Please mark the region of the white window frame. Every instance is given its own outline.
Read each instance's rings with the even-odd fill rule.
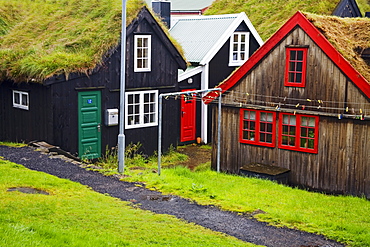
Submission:
[[[229,61],[229,66],[241,66],[249,57],[249,48],[250,32],[234,32],[230,38],[230,42]],[[245,36],[245,41],[243,42],[242,43],[241,38],[244,34]],[[245,55],[244,53],[244,59],[241,58],[241,55],[244,51]],[[237,36],[237,41],[233,40],[235,35]],[[235,60],[234,58],[234,54],[236,54],[237,58]],[[245,49],[243,52],[242,50],[243,44]],[[236,45],[236,50],[234,49],[234,45]]]
[[[146,91],[125,92],[125,128],[128,129],[147,127],[154,126],[158,126],[158,90],[150,90]],[[145,123],[145,115],[149,114],[154,114],[154,121]],[[154,94],[154,101],[144,102],[146,94]],[[129,97],[135,96],[133,95],[138,95],[138,102],[133,102],[129,103]],[[154,111],[150,112],[150,106],[148,110],[145,109],[145,105],[149,105],[154,103]],[[134,107],[136,104],[138,112],[133,109],[129,112],[129,107]],[[135,123],[135,114],[138,118]],[[149,101],[151,98],[149,96]]]
[[[27,92],[15,90],[14,89],[12,93],[13,103],[13,107],[16,108],[27,110],[29,110],[29,93]],[[16,94],[20,95],[19,96],[19,102],[16,102]],[[24,103],[22,99],[25,95],[26,99],[26,103]]]
[[[150,72],[151,70],[151,35],[135,35],[134,38],[134,72]],[[148,41],[148,45],[147,47],[139,46],[138,42],[139,40],[140,39],[147,39]],[[147,66],[142,68],[140,67],[139,66],[139,61],[141,60],[146,60],[147,62]],[[139,54],[139,50],[141,49],[147,49],[147,56],[141,55]]]

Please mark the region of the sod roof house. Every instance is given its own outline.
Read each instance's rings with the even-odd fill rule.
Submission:
[[[15,1],[11,0],[0,4],[0,124],[0,141],[28,141],[42,140],[84,158],[98,158],[105,149],[117,146],[118,126],[118,112],[120,99],[120,62],[121,0],[74,0],[54,1],[29,0]],[[158,117],[158,94],[178,91],[178,69],[186,69],[186,63],[178,49],[170,39],[167,32],[146,7],[145,2],[137,0],[127,1],[126,56],[126,80],[125,125],[126,145],[133,143],[141,143],[143,152],[150,154],[157,149]],[[163,129],[173,134],[163,140],[164,149],[177,144],[178,134],[172,129],[179,129],[179,119],[168,118],[163,121]],[[168,102],[163,108],[164,116],[170,116],[171,111],[179,111],[179,103]]]
[[[179,19],[170,29],[170,33],[181,45],[184,50],[185,56],[190,65],[185,72],[180,71],[179,78],[179,86],[181,90],[206,90],[214,87],[221,81],[228,77],[232,71],[245,62],[262,44],[262,40],[244,12],[237,14],[187,17]],[[203,141],[207,143],[211,141],[211,115],[204,104],[193,102],[188,102],[181,107],[181,120],[186,126],[180,129],[192,129],[192,131],[180,132],[180,142],[194,141],[196,137],[201,137]]]
[[[241,67],[219,86],[222,90],[222,114],[220,166],[222,171],[236,173],[255,169],[256,164],[271,168],[278,167],[289,171],[289,180],[291,184],[333,193],[342,193],[370,197],[370,81],[369,50],[370,18],[342,18],[330,16],[321,16],[297,12],[258,50]],[[210,93],[203,98],[208,104],[218,98],[218,94]],[[212,156],[212,167],[216,166],[216,147]],[[213,132],[215,141],[217,132]]]
[[[341,0],[338,4],[334,11],[333,10],[333,15],[341,17],[362,17],[361,11],[360,10],[355,0]]]

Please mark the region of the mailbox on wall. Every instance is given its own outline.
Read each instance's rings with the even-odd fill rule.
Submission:
[[[113,126],[118,125],[119,120],[118,111],[119,113],[118,109],[107,109],[106,111],[105,122],[106,126]]]

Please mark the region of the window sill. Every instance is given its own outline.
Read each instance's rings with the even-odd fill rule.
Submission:
[[[229,62],[228,66],[231,67],[238,67],[243,65],[246,61],[242,61],[242,62],[235,63],[237,62],[231,63]]]
[[[127,126],[126,124],[125,129],[135,129],[140,128],[151,127],[158,126],[158,124],[157,123],[154,123],[150,124],[143,124],[131,125]]]

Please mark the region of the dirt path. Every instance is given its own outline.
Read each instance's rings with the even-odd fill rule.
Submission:
[[[179,146],[177,150],[179,152],[187,155],[190,158],[186,161],[181,163],[181,165],[183,165],[193,170],[195,167],[201,164],[212,161],[211,160],[211,151],[210,147],[194,145],[190,145],[186,146]]]
[[[0,145],[0,156],[10,161],[21,164],[30,169],[45,172],[58,177],[68,179],[85,185],[100,193],[105,193],[125,201],[130,201],[138,207],[157,213],[173,215],[188,222],[192,222],[201,226],[233,236],[244,241],[259,245],[277,247],[289,247],[320,246],[325,247],[342,245],[318,235],[298,231],[290,229],[273,227],[249,217],[240,215],[230,212],[222,211],[215,207],[211,206],[203,206],[176,196],[163,195],[159,192],[151,191],[141,187],[135,186],[135,183],[123,182],[114,177],[106,177],[96,172],[86,170],[78,165],[66,161],[58,158],[51,159],[49,155],[43,154],[30,147],[16,148],[6,147]]]

